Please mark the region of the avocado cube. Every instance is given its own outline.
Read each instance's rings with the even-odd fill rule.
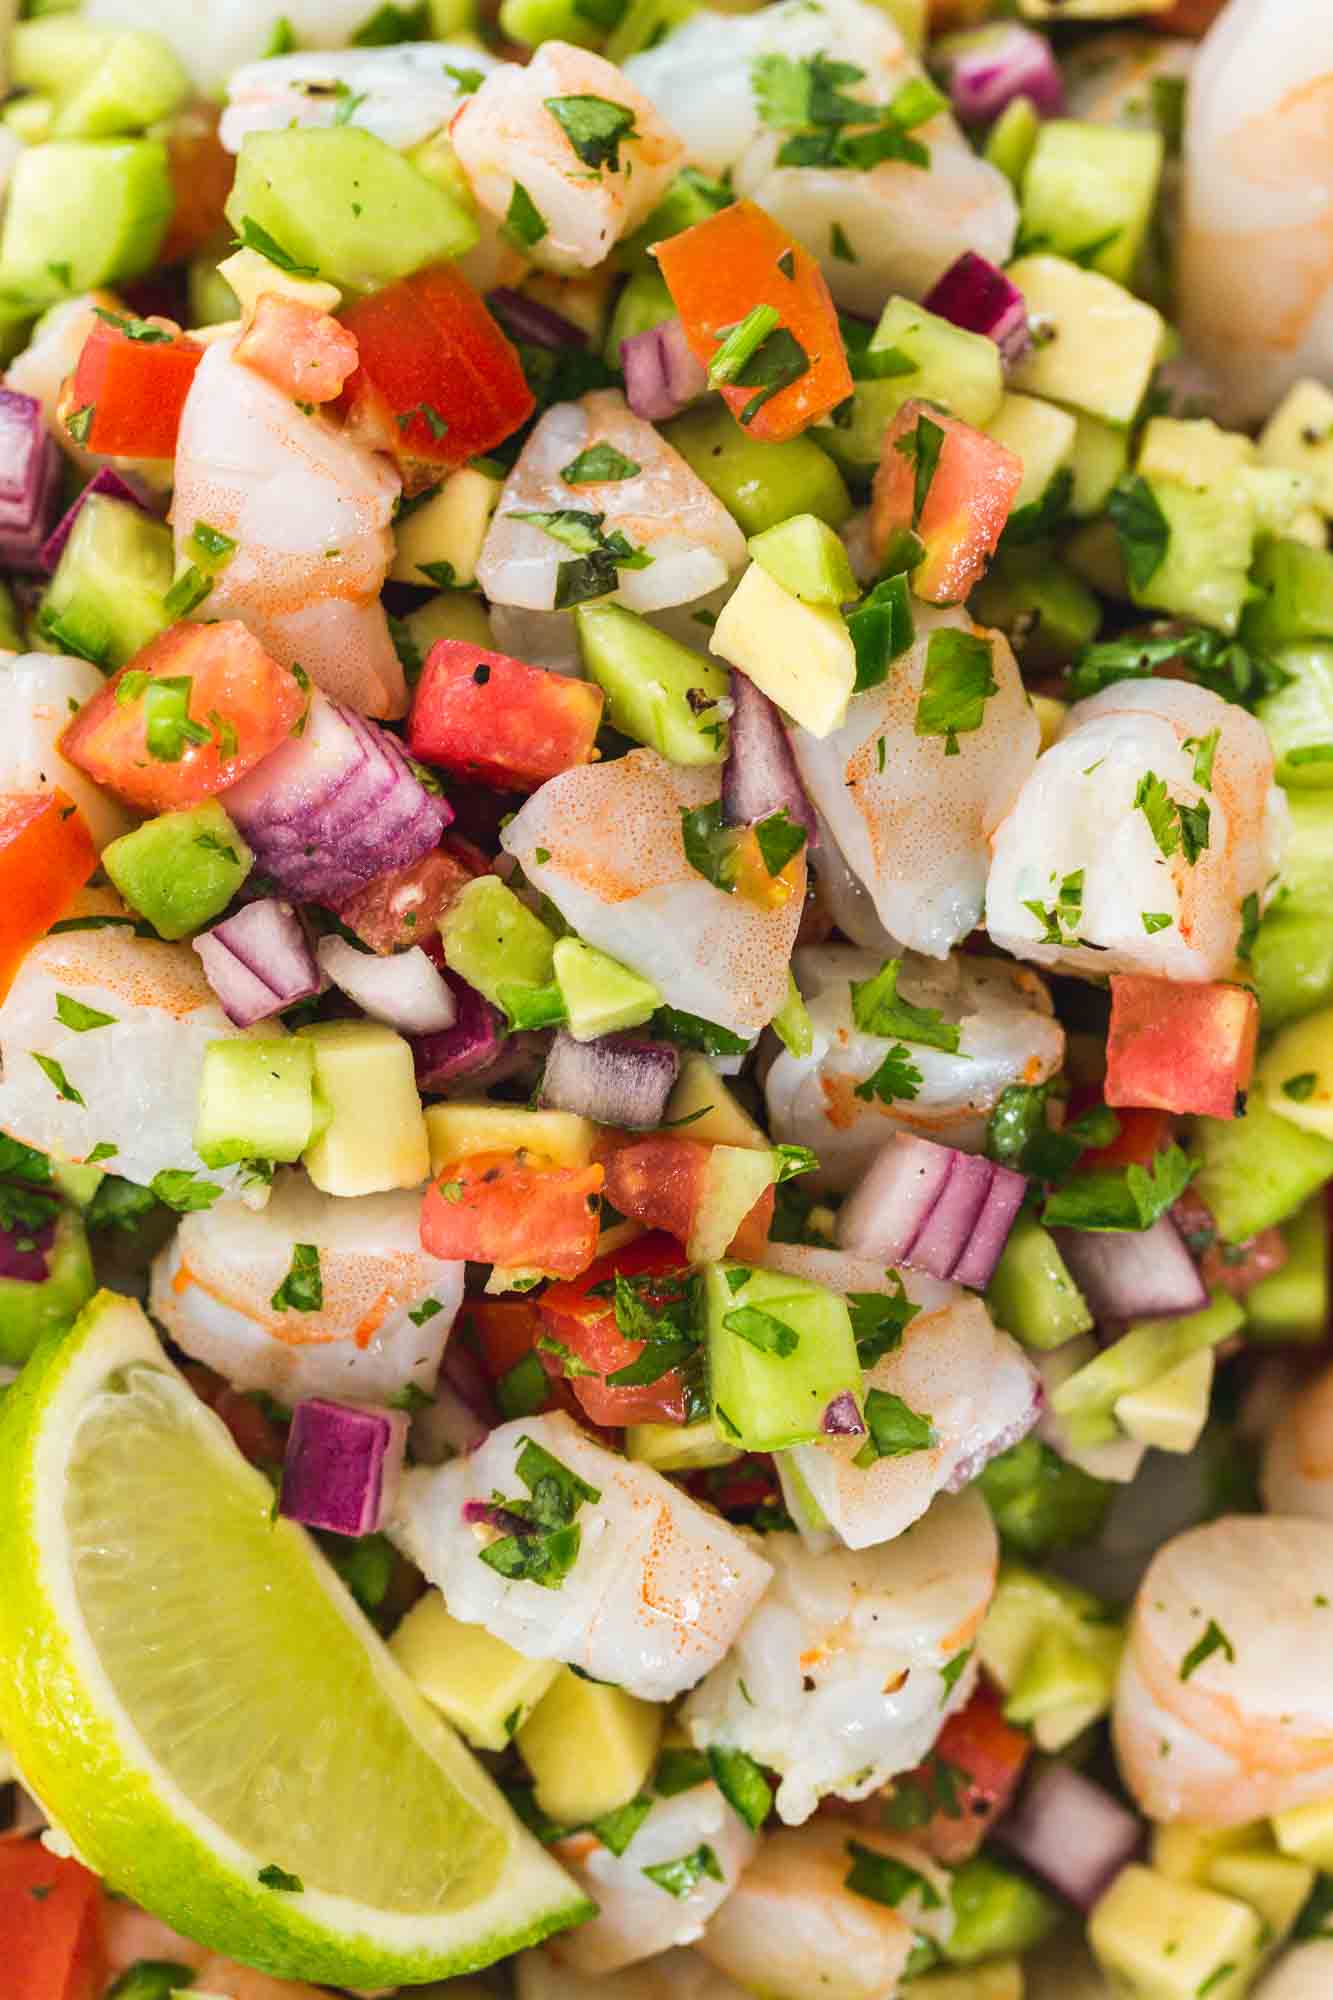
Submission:
[[[1071,511],[1077,519],[1088,519],[1102,512],[1111,493],[1128,468],[1129,446],[1126,432],[1083,412],[1075,411],[1075,439],[1070,462],[1075,477],[1070,503]]]
[[[1268,912],[1253,944],[1250,971],[1260,1002],[1264,1024],[1275,1027],[1333,999],[1333,917],[1304,908],[1290,909],[1283,905]],[[1293,794],[1295,798],[1319,796],[1314,794]]]
[[[1057,1904],[1022,1873],[983,1854],[964,1862],[953,1874],[950,1895],[955,1919],[954,1928],[942,1948],[946,1959],[955,1964],[968,1965],[1003,1954],[1020,1953],[1034,1947],[1053,1930],[1060,1917]]]
[[[171,623],[163,600],[172,583],[174,564],[172,537],[168,526],[132,503],[97,493],[82,505],[40,607],[39,624],[62,650],[78,654],[109,671],[121,667]]]
[[[68,88],[71,78],[86,76],[94,70],[116,37],[116,30],[96,26],[80,17],[53,11],[41,14],[32,6],[25,11],[36,17],[19,21],[11,30],[9,49],[9,75],[13,87],[29,92],[42,92],[56,97]]]
[[[1261,431],[1258,440],[1259,455],[1264,462],[1307,475],[1311,479],[1314,503],[1325,516],[1333,515],[1333,390],[1319,381],[1307,378],[1293,385]]]
[[[1277,1948],[1291,1932],[1314,1886],[1317,1871],[1315,1866],[1287,1855],[1252,1851],[1221,1853],[1209,1867],[1207,1885],[1222,1894],[1235,1897],[1257,1911],[1265,1926],[1263,1942],[1266,1950]]]
[[[1097,598],[1078,576],[1043,549],[1017,547],[999,553],[972,594],[968,607],[977,621],[1005,632],[1025,668],[1033,672],[1057,671],[1097,636],[1102,616]],[[1042,748],[1049,746],[1044,730]]]
[[[734,518],[747,536],[756,534],[798,512],[812,512],[836,529],[844,525],[853,512],[853,504],[838,467],[809,434],[776,443],[750,437],[722,407],[703,405],[662,426],[662,435]]]
[[[1212,2000],[1241,2000],[1256,1970],[1264,1934],[1258,1914],[1242,1902],[1195,1885],[1172,1881],[1139,1864],[1124,1868],[1094,1908],[1087,1924],[1092,1951],[1106,1972],[1140,2000],[1193,2000],[1202,1991]]]
[[[860,1407],[863,1380],[847,1306],[844,1298],[820,1285],[733,1263],[716,1263],[705,1270],[706,1315],[713,1419],[721,1435],[747,1450],[766,1451],[817,1440],[826,1406],[839,1395],[851,1394]]]
[[[432,1174],[437,1176],[445,1165],[484,1153],[526,1152],[541,1163],[574,1169],[586,1167],[591,1161],[600,1130],[591,1120],[571,1112],[530,1109],[521,1105],[456,1099],[432,1105],[425,1114]]]
[[[409,1610],[389,1640],[389,1650],[423,1695],[476,1749],[503,1752],[562,1671],[558,1662],[529,1659],[476,1624],[467,1624],[450,1616],[440,1591],[431,1589]]]
[[[314,1186],[331,1195],[352,1196],[420,1186],[427,1179],[430,1163],[426,1129],[415,1081],[412,1051],[408,1042],[385,1025],[367,1020],[343,1020],[312,1024],[298,1033],[313,1045],[316,1090],[327,1111],[327,1120],[302,1157]]]
[[[395,529],[395,558],[389,573],[390,581],[420,585],[440,582],[449,587],[475,584],[476,567],[489,522],[501,492],[501,482],[468,465],[452,473],[422,505],[413,509]]]
[[[1259,1281],[1246,1295],[1246,1340],[1251,1343],[1319,1343],[1324,1339],[1329,1316],[1329,1253],[1327,1220],[1322,1196],[1309,1203],[1284,1226],[1283,1234],[1287,1248],[1287,1261],[1280,1270]]]
[[[569,935],[556,942],[553,955],[555,978],[567,1011],[569,1034],[577,1041],[591,1041],[601,1036],[643,1025],[663,1002],[656,986],[600,951]]]
[[[667,1124],[680,1130],[688,1126],[689,1137],[702,1142],[770,1151],[770,1140],[746,1111],[706,1057],[694,1050],[683,1053],[680,1070],[668,1106]]]
[[[703,1418],[688,1424],[642,1424],[626,1427],[625,1448],[628,1459],[646,1464],[661,1472],[679,1472],[713,1468],[733,1463],[742,1455],[738,1448],[721,1437],[711,1419]]]
[[[1324,1008],[1282,1029],[1262,1056],[1256,1078],[1273,1112],[1305,1130],[1333,1140],[1333,1008]]]
[[[213,799],[188,810],[161,814],[108,844],[102,854],[102,866],[127,903],[142,914],[164,939],[173,940],[192,935],[221,913],[239,890],[253,865],[254,856],[221,806]]]
[[[1021,257],[1007,274],[1026,299],[1035,344],[1010,372],[1010,387],[1022,393],[1044,397],[1123,428],[1132,423],[1150,383],[1167,328],[1161,314],[1109,278],[1051,254]]]
[[[860,589],[842,541],[827,524],[811,513],[796,515],[750,539],[748,552],[781,586],[803,602],[838,606],[860,596]]]
[[[603,52],[607,60],[620,66],[632,55],[656,46],[668,34],[698,11],[697,0],[629,0],[629,4],[607,39]]]
[[[1042,124],[1029,160],[1022,193],[1023,238],[1123,284],[1130,284],[1153,214],[1164,158],[1164,141],[1159,130],[1053,118]]]
[[[1271,1823],[1275,1839],[1282,1853],[1312,1864],[1321,1871],[1333,1872],[1333,1799],[1297,1807],[1272,1816]]]
[[[1188,1453],[1195,1448],[1209,1416],[1215,1357],[1210,1347],[1196,1351],[1140,1388],[1118,1397],[1113,1412],[1121,1430],[1141,1443],[1169,1452]]]
[[[67,1328],[97,1287],[83,1221],[75,1209],[62,1207],[56,1216],[53,1237],[47,1255],[47,1273],[45,1279],[0,1278],[0,1363],[7,1368],[21,1368],[42,1339],[51,1332]]]
[[[170,218],[173,200],[165,146],[159,140],[58,140],[24,149],[13,166],[0,244],[0,286],[38,300],[50,300],[139,276],[153,266]]]
[[[1153,1826],[1150,1858],[1153,1870],[1175,1881],[1211,1887],[1210,1876],[1215,1862],[1224,1857],[1242,1853],[1273,1855],[1276,1849],[1268,1821],[1259,1820],[1228,1828],[1211,1828],[1183,1821]]]
[[[205,1048],[194,1137],[195,1150],[209,1168],[218,1169],[251,1158],[287,1162],[297,1161],[310,1143],[315,1127],[314,1051],[310,1043],[289,1035],[281,1038],[237,1038],[212,1042]]]
[[[534,1780],[537,1805],[552,1819],[563,1825],[584,1825],[631,1802],[646,1785],[657,1760],[665,1711],[657,1705],[634,1697],[618,1686],[586,1681],[564,1667],[517,1734],[517,1749]]]
[[[485,875],[468,882],[441,919],[440,932],[447,966],[497,1006],[505,988],[541,988],[552,982],[555,936],[497,876]]]
[[[1017,1219],[988,1288],[987,1303],[996,1324],[1032,1348],[1053,1349],[1094,1327],[1092,1314],[1070,1275],[1053,1237],[1029,1212],[1022,1213]]]
[[[778,584],[760,563],[752,562],[724,607],[710,638],[710,650],[741,669],[767,696],[816,737],[825,737],[841,725],[856,680],[855,649],[845,620],[834,605],[804,603]]]
[[[1071,465],[1077,434],[1076,417],[1052,403],[1016,393],[1007,393],[992,418],[983,427],[988,434],[1016,455],[1023,465],[1023,479],[1011,507],[1010,526],[1023,509],[1037,505],[1059,475]]]
[[[656,629],[644,619],[618,605],[601,600],[580,605],[574,615],[580,651],[587,674],[607,695],[607,720],[623,734],[658,751],[672,763],[691,766],[719,764],[727,746],[727,724],[712,705],[728,695],[729,675],[710,659]]]
[[[602,35],[599,18],[592,10],[581,11],[578,0],[501,0],[498,26],[509,40],[532,49],[547,41],[556,40],[587,48],[595,48]]]
[[[1071,1443],[1078,1449],[1110,1442],[1122,1433],[1116,1421],[1116,1405],[1125,1395],[1141,1389],[1201,1349],[1214,1347],[1241,1329],[1245,1315],[1236,1298],[1216,1290],[1203,1310],[1178,1318],[1149,1320],[1129,1327],[1121,1337],[1068,1377],[1051,1397],[1051,1410],[1065,1423]]]
[[[1094,1720],[1109,1711],[1124,1639],[1122,1625],[1093,1594],[1008,1560],[1002,1564],[996,1590],[979,1636],[978,1655],[984,1668],[1031,1722],[1039,1746],[1051,1752],[1061,1749]]]
[[[1244,1117],[1232,1121],[1198,1117],[1193,1123],[1191,1152],[1202,1164],[1193,1186],[1211,1211],[1223,1242],[1242,1243],[1262,1230],[1288,1221],[1333,1174],[1333,1141],[1301,1129],[1271,1110],[1260,1092],[1250,1092]]]

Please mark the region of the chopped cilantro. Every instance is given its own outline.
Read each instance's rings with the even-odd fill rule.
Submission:
[[[883,683],[887,678],[890,665],[912,645],[915,634],[907,577],[900,573],[878,581],[847,616],[846,623],[855,648],[856,668],[854,692],[860,693]]]
[[[324,1299],[320,1255],[317,1245],[294,1244],[290,1269],[270,1299],[271,1308],[278,1311],[314,1312],[323,1309]]]
[[[83,1033],[114,1024],[117,1017],[86,1005],[64,993],[57,993],[55,1009],[57,1018],[62,1024],[76,1032]]]
[[[907,1456],[931,1448],[939,1442],[930,1415],[915,1411],[897,1394],[870,1387],[866,1392],[864,1411],[868,1435],[866,1442],[853,1461],[858,1467],[867,1468],[883,1458]]]
[[[959,755],[958,734],[976,732],[983,724],[986,701],[999,690],[992,671],[993,661],[992,641],[971,633],[951,629],[933,631],[928,642],[926,663],[913,727],[917,736],[944,735],[946,755]]]
[[[151,1193],[166,1206],[179,1213],[187,1213],[208,1210],[219,1198],[223,1190],[218,1185],[198,1179],[192,1170],[180,1169],[164,1169],[155,1175],[150,1183]]]
[[[1214,1653],[1222,1652],[1228,1664],[1234,1664],[1236,1655],[1230,1640],[1211,1617],[1203,1634],[1182,1660],[1179,1671],[1179,1679],[1186,1682]]]
[[[504,230],[521,249],[530,249],[548,234],[548,225],[523,185],[515,180],[507,210]]]
[[[916,1006],[898,995],[898,983],[902,968],[902,960],[888,959],[877,974],[865,981],[853,981],[850,987],[854,1024],[864,1032],[886,1038],[900,1037],[904,1040],[954,1053],[959,1052],[961,1029],[958,1024],[947,1022],[938,1010]]]
[[[941,1907],[943,1899],[933,1883],[923,1874],[895,1856],[883,1855],[854,1840],[849,1840],[846,1848],[853,1864],[845,1879],[845,1887],[853,1893],[887,1907],[897,1909],[909,1895],[917,1894],[922,1910]]]
[[[675,1898],[681,1899],[690,1895],[704,1876],[721,1883],[725,1877],[712,1847],[704,1843],[690,1853],[675,1860],[644,1867],[641,1871],[646,1878]]]
[[[914,469],[912,528],[917,528],[937,470],[945,436],[944,428],[929,417],[921,414],[912,428],[894,441],[894,451],[911,462]]]
[[[859,1359],[864,1370],[868,1370],[880,1360],[900,1347],[905,1329],[921,1309],[907,1298],[901,1277],[895,1275],[896,1291],[881,1293],[848,1293],[846,1297]]]
[[[301,264],[265,229],[252,217],[247,215],[242,218],[238,246],[254,250],[288,275],[301,278],[316,278],[319,274],[317,266]]]
[[[70,1082],[61,1064],[53,1058],[37,1052],[32,1052],[34,1060],[43,1071],[61,1099],[81,1107],[85,1107],[85,1100],[82,1095]]]
[[[1116,530],[1130,583],[1137,589],[1145,588],[1165,560],[1170,538],[1170,526],[1148,481],[1139,474],[1115,488],[1108,499],[1106,510]]]
[[[854,1087],[854,1096],[865,1102],[876,1101],[887,1104],[897,1101],[911,1101],[917,1097],[923,1078],[922,1073],[913,1061],[909,1050],[900,1041],[890,1048],[874,1072]]]
[[[560,477],[568,485],[621,482],[639,474],[642,468],[607,442],[601,441],[583,450],[561,470]]]
[[[605,166],[615,173],[621,169],[620,143],[636,138],[635,115],[631,108],[595,95],[581,94],[544,99],[545,107],[557,121],[583,165],[599,171]]]

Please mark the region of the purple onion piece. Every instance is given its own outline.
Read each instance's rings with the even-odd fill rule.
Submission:
[[[495,1060],[501,1049],[500,1017],[495,1009],[476,990],[451,971],[445,970],[443,976],[456,1004],[453,1024],[443,1031],[411,1038],[418,1087],[425,1091],[438,1091],[458,1078],[479,1071]]]
[[[690,349],[679,318],[673,318],[620,342],[621,366],[625,376],[627,402],[636,415],[649,421],[660,422],[673,418],[705,392],[708,383],[707,370]]]
[[[923,301],[925,309],[969,331],[991,338],[999,347],[1006,365],[1016,364],[1031,343],[1025,298],[1004,272],[969,250],[965,252],[949,267]]]
[[[453,991],[438,968],[419,945],[387,956],[360,951],[345,939],[331,934],[320,940],[315,953],[322,972],[369,1017],[386,1023],[404,1035],[431,1036],[449,1031],[455,1024],[457,1011]]]
[[[950,1177],[955,1156],[953,1149],[901,1132],[887,1142],[842,1207],[838,1220],[838,1245],[855,1254],[900,1264],[927,1222]]]
[[[49,1274],[48,1261],[55,1242],[56,1224],[54,1219],[35,1228],[0,1228],[0,1280],[13,1280],[31,1283],[44,1283]]]
[[[986,1199],[965,1249],[950,1275],[953,1281],[976,1290],[983,1290],[988,1285],[1001,1256],[1027,1191],[1027,1177],[1013,1169],[996,1165]]]
[[[598,1123],[629,1130],[651,1130],[660,1125],[680,1068],[679,1052],[674,1046],[626,1034],[615,1034],[580,1042],[562,1028],[553,1039],[541,1086],[541,1105],[580,1114]]]
[[[462,1509],[462,1517],[465,1524],[471,1526],[482,1525],[490,1527],[505,1535],[524,1535],[533,1533],[533,1522],[495,1503],[473,1500],[465,1502]]]
[[[1145,1829],[1136,1816],[1095,1782],[1068,1764],[1053,1762],[1039,1769],[1027,1784],[1016,1808],[998,1823],[994,1836],[1058,1893],[1086,1913],[1093,1907],[1118,1873],[1139,1851]]]
[[[58,510],[62,456],[47,429],[40,404],[33,397],[0,386],[0,560],[10,567],[34,571],[41,568],[41,552]]]
[[[1095,1232],[1061,1227],[1052,1232],[1063,1259],[1097,1322],[1121,1322],[1145,1318],[1180,1316],[1204,1309],[1208,1295],[1178,1228],[1169,1216],[1164,1215],[1146,1231]]]
[[[731,825],[750,825],[784,808],[791,819],[806,828],[808,849],[813,850],[818,846],[818,819],[804,787],[777,706],[744,674],[734,668],[729,678],[733,707],[730,722],[729,748],[722,779],[723,815]]]
[[[323,980],[302,922],[290,902],[265,897],[248,904],[192,941],[207,978],[229,1019],[238,1027],[248,1027],[322,991]]]
[[[377,1532],[391,1507],[403,1461],[408,1425],[405,1413],[343,1404],[323,1399],[310,1399],[296,1405],[287,1439],[280,1502],[280,1513],[309,1527],[355,1537]]]
[[[944,37],[932,49],[932,62],[942,71],[957,117],[967,125],[984,124],[998,117],[1016,97],[1026,96],[1043,116],[1055,115],[1064,107],[1064,80],[1048,39],[1032,30],[1015,22]]]
[[[54,572],[80,512],[88,500],[97,497],[111,498],[133,506],[146,514],[154,515],[157,511],[144,493],[111,467],[105,465],[99,469],[60,519],[40,548],[36,567],[48,574]]]
[[[511,338],[517,341],[556,350],[568,347],[586,347],[587,336],[584,330],[538,300],[510,287],[498,287],[486,294],[485,303]]]
[[[904,1259],[911,1266],[943,1280],[952,1278],[957,1266],[966,1251],[989,1194],[994,1172],[993,1163],[981,1156],[954,1151],[951,1173],[935,1204]]]
[[[854,1395],[849,1391],[845,1391],[832,1399],[826,1407],[821,1422],[822,1433],[829,1436],[861,1436],[865,1434],[866,1427]]]

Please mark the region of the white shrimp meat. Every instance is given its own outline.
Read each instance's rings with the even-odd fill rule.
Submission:
[[[1254,1991],[1253,2000],[1326,2000],[1333,1987],[1333,1939],[1321,1938],[1295,1946],[1283,1953],[1273,1968]]]
[[[59,789],[77,806],[97,849],[130,830],[135,821],[117,799],[66,758],[57,745],[74,712],[106,686],[105,676],[87,660],[58,654],[30,653],[7,659],[0,677],[0,791],[35,792]]]
[[[1287,1399],[1268,1433],[1260,1482],[1265,1506],[1274,1514],[1321,1518],[1333,1522],[1333,1370],[1327,1370]]]
[[[246,64],[229,76],[227,104],[220,123],[220,139],[229,152],[238,153],[246,136],[253,132],[344,123],[370,132],[397,150],[410,150],[446,125],[467,95],[472,73],[486,77],[498,62],[473,43],[408,42],[379,48],[353,48],[324,53],[307,50]]]
[[[513,1960],[517,2000],[748,2000],[743,1991],[692,1948],[679,1948],[640,1962],[618,1974],[587,1975],[562,1962],[549,1945],[520,1954]]]

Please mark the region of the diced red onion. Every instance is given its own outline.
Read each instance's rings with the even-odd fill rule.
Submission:
[[[320,992],[324,983],[302,922],[290,902],[265,897],[245,905],[221,923],[192,940],[208,980],[230,1021],[244,1029]]]
[[[966,1248],[951,1274],[954,1281],[976,1290],[984,1290],[993,1275],[1027,1191],[1025,1175],[997,1164],[984,1205]]]
[[[0,1228],[0,1281],[5,1279],[39,1283],[48,1278],[48,1259],[54,1244],[56,1227],[54,1219],[35,1228]]]
[[[996,1838],[1063,1897],[1087,1913],[1141,1846],[1143,1826],[1136,1816],[1099,1785],[1068,1764],[1052,1761],[1035,1772],[1016,1806],[995,1828]]]
[[[1165,1214],[1146,1231],[1098,1232],[1059,1227],[1052,1232],[1063,1259],[1098,1322],[1178,1316],[1201,1310],[1207,1305],[1207,1291],[1175,1223]]]
[[[414,1413],[410,1419],[409,1442],[414,1461],[426,1465],[439,1465],[451,1458],[474,1450],[485,1438],[489,1428],[447,1382],[441,1381],[437,1386],[431,1402]]]
[[[831,1399],[824,1412],[821,1422],[822,1433],[829,1436],[857,1436],[865,1434],[865,1424],[853,1394],[848,1390]]]
[[[295,899],[336,903],[385,871],[410,864],[437,845],[453,814],[445,799],[426,790],[395,737],[350,710],[315,695],[302,736],[292,737],[222,796],[228,812],[255,853],[258,865]]]
[[[911,1247],[908,1259],[912,1265],[942,1279],[951,1277],[972,1236],[986,1202],[994,1172],[993,1164],[982,1156],[955,1152],[951,1174],[935,1205]]]
[[[447,1029],[411,1039],[418,1087],[426,1091],[438,1091],[458,1078],[479,1071],[495,1060],[501,1049],[500,1016],[481,994],[449,970],[442,975],[455,1003],[455,1019]]]
[[[40,403],[32,397],[0,386],[0,561],[11,567],[33,570],[41,567],[41,553],[59,505],[61,455],[46,426]]]
[[[541,1086],[542,1105],[576,1113],[599,1123],[629,1130],[651,1130],[660,1125],[680,1068],[679,1051],[672,1045],[621,1032],[581,1043],[562,1028],[552,1042]]]
[[[1026,96],[1043,116],[1058,114],[1064,103],[1063,79],[1048,39],[1016,22],[945,37],[932,49],[932,61],[943,73],[957,117],[965,124],[982,124],[997,118],[1016,97]]]
[[[686,339],[680,319],[673,318],[620,342],[620,356],[629,406],[636,415],[653,423],[672,419],[707,390],[707,369],[695,356]]]
[[[464,1502],[462,1513],[463,1522],[468,1526],[483,1525],[488,1526],[505,1535],[524,1535],[532,1533],[534,1524],[528,1519],[507,1509],[498,1503],[474,1500]]]
[[[976,1284],[981,1273],[988,1277],[997,1262],[1022,1197],[1023,1177],[997,1168],[989,1160],[900,1132],[883,1147],[839,1214],[839,1245],[854,1254],[905,1264],[939,1279]],[[1000,1171],[1011,1174],[991,1207],[990,1196]]]
[[[288,1434],[280,1500],[281,1513],[310,1527],[349,1537],[376,1533],[391,1508],[403,1462],[408,1425],[405,1413],[343,1404],[323,1399],[310,1399],[297,1404]]]
[[[419,945],[388,956],[361,951],[342,937],[330,934],[320,940],[315,952],[320,967],[330,980],[370,1017],[386,1023],[405,1035],[432,1036],[453,1028],[457,1010],[452,988]]]
[[[776,706],[744,673],[733,669],[730,676],[732,708],[728,754],[722,777],[722,801],[724,816],[731,825],[750,825],[784,808],[792,821],[806,827],[808,848],[812,850],[818,845],[818,820],[801,780],[791,746]]]
[[[513,340],[553,349],[587,346],[587,336],[583,329],[540,301],[510,287],[498,287],[487,293],[485,303]]]
[[[923,302],[925,309],[967,330],[991,338],[1000,349],[1005,363],[1016,364],[1031,343],[1025,297],[1003,271],[971,251],[965,251],[936,283]]]
[[[54,572],[80,512],[89,499],[104,497],[130,504],[150,516],[156,511],[143,491],[129,482],[110,466],[102,466],[59,520],[41,547],[35,567],[48,574]]]

